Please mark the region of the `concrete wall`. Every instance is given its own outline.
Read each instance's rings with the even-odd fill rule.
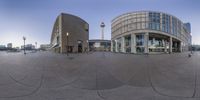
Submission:
[[[66,34],[67,32],[69,33],[68,40],[69,38],[68,43],[69,46],[74,46],[73,52],[78,52],[78,41],[82,41],[83,47],[83,52],[85,47],[86,49],[87,47],[87,41],[89,38],[89,24],[87,23],[83,20],[75,16],[66,14],[62,14],[62,48],[61,48],[63,53],[66,52],[67,38]]]

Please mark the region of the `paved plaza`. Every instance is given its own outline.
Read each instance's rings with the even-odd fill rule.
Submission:
[[[105,52],[95,52],[86,54],[71,54],[68,56],[64,54],[58,54],[47,52],[28,53],[27,55],[23,55],[23,53],[12,53],[0,52],[0,100],[200,100],[200,53],[196,52],[189,58],[187,53],[164,54],[144,55],[125,54]]]

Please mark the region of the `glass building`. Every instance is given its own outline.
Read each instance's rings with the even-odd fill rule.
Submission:
[[[187,28],[185,23],[184,23],[174,16],[164,13],[160,12],[148,11],[137,11],[139,12],[134,12],[123,14],[117,17],[112,20],[111,50],[111,51],[115,52],[134,53],[144,53],[163,52],[167,53],[178,52],[187,51],[188,49],[191,44],[191,32],[190,24],[187,23]]]

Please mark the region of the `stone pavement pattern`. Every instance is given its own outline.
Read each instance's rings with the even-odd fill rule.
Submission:
[[[103,52],[97,52],[86,54],[71,54],[69,56],[47,52],[30,53],[24,56],[22,53],[6,53],[0,52],[0,100],[200,100],[200,53],[198,52],[194,53],[192,57],[188,58],[186,53],[152,55],[147,56],[143,55],[122,54]]]

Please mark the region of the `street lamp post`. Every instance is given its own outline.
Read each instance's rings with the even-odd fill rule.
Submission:
[[[67,51],[67,57],[68,55],[68,40],[69,42],[68,38],[69,34],[68,32],[66,33],[67,39],[67,43],[66,44],[67,48],[66,53]]]
[[[26,37],[23,36],[24,44],[24,54],[26,54],[25,49],[25,43]]]

